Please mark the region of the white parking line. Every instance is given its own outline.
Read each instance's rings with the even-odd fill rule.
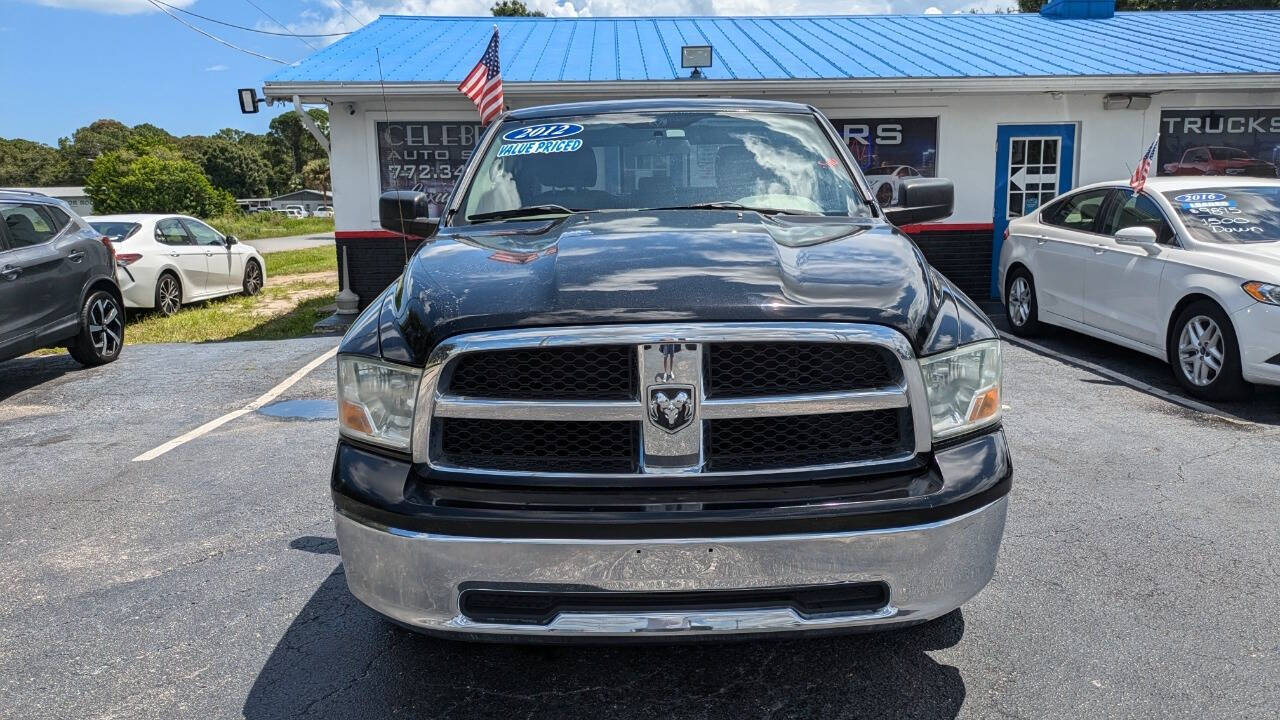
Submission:
[[[1039,343],[1000,331],[1001,338],[1008,342],[1053,358],[1061,362],[1084,369],[1136,390],[1150,394],[1193,411],[1215,416],[1226,421],[1243,425],[1255,425],[1259,424],[1190,398],[1183,397],[1115,371],[1093,362],[1064,354]]]
[[[154,459],[239,417],[260,408],[273,400],[317,367],[336,355],[339,348],[335,347],[314,359],[269,390],[244,407],[219,417],[134,458],[132,462],[144,462]]]

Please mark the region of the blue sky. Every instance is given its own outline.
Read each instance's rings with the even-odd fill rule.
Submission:
[[[0,137],[32,139],[50,144],[98,118],[111,117],[131,125],[149,121],[177,135],[210,133],[227,126],[263,133],[276,108],[250,117],[239,113],[234,91],[240,87],[256,87],[278,64],[228,48],[178,23],[147,0],[4,0],[5,11],[0,14],[0,66],[9,72],[11,92],[0,115]],[[450,15],[485,15],[493,0],[165,0],[168,4],[226,22],[276,32],[317,33],[350,31],[381,14]],[[753,14],[757,15],[956,12],[1016,5],[1013,0],[525,0],[550,15],[610,15]],[[297,62],[328,41],[314,38],[275,37],[233,29],[174,12],[180,17],[240,47],[289,62]]]

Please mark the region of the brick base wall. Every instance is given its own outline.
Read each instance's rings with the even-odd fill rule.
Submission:
[[[350,289],[359,296],[359,306],[362,310],[376,298],[384,289],[398,278],[405,266],[407,257],[411,257],[420,243],[416,240],[371,233],[339,233],[336,240],[339,268],[339,280],[343,277],[344,256],[350,263]]]
[[[904,231],[908,233],[920,248],[928,261],[975,302],[983,302],[991,299],[992,243],[992,227],[988,225],[931,226],[925,225],[903,227]]]
[[[991,300],[992,231],[990,226],[935,226],[919,225],[904,228],[921,249],[927,260],[976,302]],[[417,241],[375,233],[340,233],[337,242],[340,279],[342,275],[344,248],[350,265],[351,288],[359,297],[362,310],[403,272],[406,257],[411,257],[418,245]]]

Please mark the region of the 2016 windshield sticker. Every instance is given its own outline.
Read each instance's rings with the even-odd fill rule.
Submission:
[[[582,125],[571,123],[555,123],[553,124],[541,124],[522,127],[511,130],[503,134],[502,139],[507,142],[518,142],[538,140],[548,140],[568,137],[580,133],[583,129]]]
[[[1175,196],[1174,200],[1179,203],[1183,210],[1196,210],[1212,208],[1222,208],[1235,207],[1235,202],[1228,199],[1226,195],[1221,193],[1202,193],[1188,193]]]
[[[559,140],[542,140],[530,142],[517,142],[500,145],[497,157],[502,157],[533,154],[545,154],[573,152],[579,150],[584,143],[581,139],[574,138]]]

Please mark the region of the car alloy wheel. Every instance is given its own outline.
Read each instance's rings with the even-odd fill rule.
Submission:
[[[883,207],[889,207],[893,200],[893,187],[888,183],[884,183],[876,190],[876,198],[878,203]]]
[[[1223,334],[1217,323],[1211,318],[1204,315],[1196,315],[1185,323],[1180,334],[1178,348],[1179,362],[1185,377],[1195,386],[1204,387],[1211,385],[1218,377],[1222,369],[1226,354]]]
[[[123,314],[113,298],[103,296],[95,299],[89,307],[88,320],[89,337],[95,351],[100,358],[110,358],[117,354],[121,345],[123,333]]]
[[[261,267],[254,261],[250,261],[246,266],[243,289],[245,294],[250,296],[255,295],[261,290],[263,284]]]
[[[1017,277],[1011,282],[1007,302],[1007,310],[1010,321],[1016,326],[1021,327],[1025,325],[1030,317],[1031,309],[1031,289],[1025,277]]]
[[[171,275],[164,275],[159,279],[158,294],[158,305],[162,314],[167,315],[174,315],[181,307],[180,289],[176,280]]]

